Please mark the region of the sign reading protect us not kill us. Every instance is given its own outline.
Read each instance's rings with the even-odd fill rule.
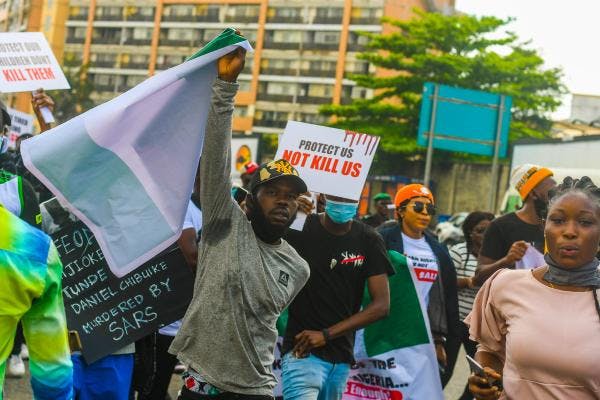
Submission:
[[[288,121],[286,128],[280,139],[276,159],[284,158],[290,162],[298,171],[301,177],[307,184],[309,191],[337,196],[355,200],[359,199],[380,139],[376,136],[333,128],[292,121]]]
[[[41,88],[45,90],[66,89],[71,88],[43,34],[39,32],[24,32],[8,33],[0,33],[0,92],[8,93],[32,91]]]

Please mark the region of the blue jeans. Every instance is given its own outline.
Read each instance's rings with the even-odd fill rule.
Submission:
[[[133,370],[134,358],[133,354],[114,355],[110,355],[100,359],[91,364],[87,364],[79,354],[73,354],[72,358],[74,370],[74,383],[75,399],[80,400],[128,400],[129,398]]]
[[[311,354],[305,358],[296,358],[289,352],[282,358],[282,379],[284,400],[332,400],[341,399],[346,387],[346,383],[350,370],[350,364],[340,363],[331,363],[323,360]]]

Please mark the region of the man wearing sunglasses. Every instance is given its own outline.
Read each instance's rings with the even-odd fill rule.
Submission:
[[[421,184],[411,184],[403,187],[398,191],[395,197],[396,214],[397,220],[383,225],[378,230],[384,240],[387,250],[393,250],[405,255],[413,268],[417,279],[417,291],[427,306],[431,330],[436,347],[437,356],[441,372],[444,373],[446,362],[445,342],[448,335],[456,335],[459,319],[456,280],[456,273],[451,259],[445,247],[438,242],[427,230],[432,218],[436,212],[434,198],[430,190]],[[443,373],[442,380],[445,385],[446,381]]]

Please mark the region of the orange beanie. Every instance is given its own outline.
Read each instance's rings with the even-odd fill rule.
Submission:
[[[400,204],[407,200],[417,197],[425,197],[429,199],[434,204],[434,198],[430,190],[426,187],[420,184],[410,184],[400,188],[396,194],[394,203],[397,208]]]

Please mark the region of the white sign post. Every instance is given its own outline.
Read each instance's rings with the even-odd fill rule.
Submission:
[[[21,135],[33,133],[33,128],[34,118],[32,115],[25,113],[19,111],[11,108],[7,108],[7,111],[10,116],[11,120],[11,125],[8,133],[9,141],[9,148],[14,149],[15,147],[16,141]]]
[[[0,92],[7,93],[33,91],[40,88],[45,90],[66,89],[70,87],[54,55],[43,34],[39,32],[28,32],[10,33],[0,33]]]
[[[375,153],[379,143],[379,137],[366,134],[292,121],[288,121],[285,131],[280,139],[276,159],[284,158],[289,161],[298,171],[301,177],[306,183],[310,191],[332,195],[354,200],[359,200],[366,179]]]

